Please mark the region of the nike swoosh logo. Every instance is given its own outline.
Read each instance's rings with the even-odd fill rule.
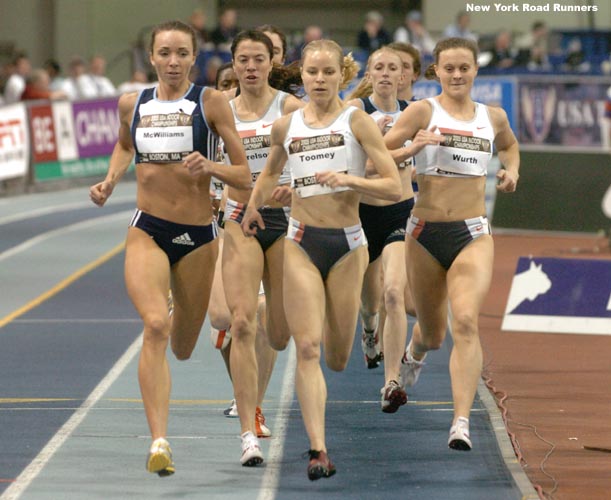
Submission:
[[[273,123],[268,123],[270,124],[262,124],[263,129],[264,128],[267,128],[273,125]]]
[[[480,127],[476,127],[477,130],[480,130],[485,128],[487,127],[484,126]]]

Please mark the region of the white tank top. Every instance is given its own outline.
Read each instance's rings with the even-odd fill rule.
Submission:
[[[303,198],[345,191],[351,189],[347,187],[333,188],[316,183],[315,173],[325,171],[334,171],[364,177],[367,156],[352,131],[350,123],[353,112],[357,110],[353,105],[343,110],[339,115],[329,126],[321,128],[312,128],[305,124],[302,110],[293,111],[284,144],[288,157],[287,164],[289,168],[291,177],[291,185],[297,195]]]
[[[235,106],[234,99],[229,103],[233,113],[237,131],[241,138],[251,173],[253,185],[259,175],[264,167],[270,150],[271,138],[270,136],[273,122],[282,116],[283,105],[288,93],[281,91],[277,91],[276,95],[270,104],[263,116],[256,120],[248,121],[239,119]],[[280,177],[278,184],[285,185],[290,183],[290,174],[286,166]],[[213,178],[211,182],[215,192],[222,188],[222,183],[219,183],[218,179]],[[227,154],[223,143],[222,145],[223,157],[226,164],[230,165],[230,160]]]
[[[416,170],[418,174],[459,177],[487,176],[487,168],[492,156],[492,149],[494,138],[494,131],[486,105],[475,103],[476,107],[475,117],[470,121],[459,120],[448,114],[434,97],[426,99],[432,105],[432,116],[427,128],[437,125],[437,133],[445,136],[445,141],[438,146],[426,145],[416,156]]]

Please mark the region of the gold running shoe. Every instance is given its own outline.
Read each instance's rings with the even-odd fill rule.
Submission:
[[[147,459],[146,468],[148,472],[156,473],[161,477],[165,477],[174,474],[175,468],[172,458],[172,452],[168,441],[164,438],[157,438],[151,445]]]

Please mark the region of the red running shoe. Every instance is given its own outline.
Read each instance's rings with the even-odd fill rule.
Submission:
[[[385,386],[381,390],[382,397],[381,400],[381,408],[384,413],[395,413],[399,408],[401,406],[406,404],[408,399],[405,390],[402,389],[396,381],[392,380]]]
[[[308,452],[310,459],[307,471],[309,479],[313,481],[325,477],[330,477],[336,473],[336,469],[325,451],[308,450]]]

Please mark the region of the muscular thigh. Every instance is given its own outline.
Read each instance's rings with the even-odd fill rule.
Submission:
[[[209,306],[209,315],[211,323],[215,328],[221,325],[225,328],[230,324],[230,314],[226,303],[222,275],[222,264],[223,242],[223,237],[218,238],[219,246],[218,254],[215,265],[214,277],[213,282]]]
[[[319,344],[322,336],[325,314],[325,289],[319,272],[302,249],[295,243],[289,240],[284,240],[284,300],[283,300],[287,322],[292,335],[297,343],[307,338],[311,343]]]
[[[144,318],[151,314],[157,313],[167,306],[167,297],[170,280],[169,260],[166,255],[150,236],[140,229],[131,227],[128,231],[126,243],[125,270],[125,281],[128,294],[140,316]]]
[[[383,272],[384,288],[395,288],[403,292],[407,280],[405,258],[405,243],[402,241],[398,242],[393,242],[385,247],[382,254]]]
[[[368,263],[368,255],[366,247],[359,247],[344,257],[330,272],[327,278],[325,286],[327,301],[326,309],[327,323],[325,345],[330,351],[337,352],[351,349],[356,327],[360,302],[360,291],[362,287],[364,274]]]
[[[406,263],[407,275],[418,320],[422,329],[426,334],[443,336],[446,330],[447,322],[447,302],[448,296],[445,270],[441,266],[412,236],[407,236],[406,243]]]
[[[216,261],[218,253],[218,240],[215,240],[200,247],[179,260],[171,269],[171,285],[174,302],[174,309],[172,325],[172,330],[178,332],[188,332],[194,334],[198,334],[204,319],[209,303]]]
[[[489,290],[492,276],[494,252],[492,236],[486,235],[478,238],[465,247],[456,258],[447,274],[448,292],[452,309],[477,314]]]
[[[280,323],[277,327],[285,326],[283,299],[283,278],[284,256],[284,239],[279,239],[269,248],[265,254],[265,267],[263,277],[267,307],[270,313],[270,319],[273,324]]]
[[[248,238],[244,236],[239,225],[234,223],[228,222],[225,226],[223,255],[222,262],[223,281],[227,303],[232,314],[239,310],[254,317],[256,313],[259,288],[263,272],[263,253],[255,238]]]

